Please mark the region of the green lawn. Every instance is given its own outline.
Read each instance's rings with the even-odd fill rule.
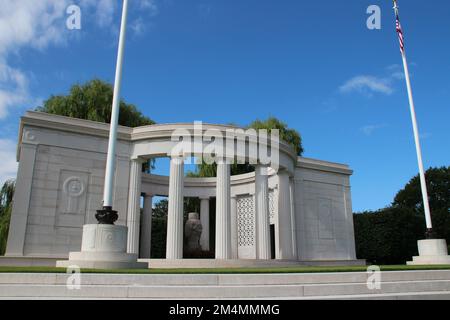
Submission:
[[[361,266],[325,267],[306,267],[300,267],[268,268],[228,268],[206,269],[150,269],[128,270],[101,270],[83,269],[82,273],[124,274],[252,274],[289,273],[315,273],[338,272],[366,272],[367,267]],[[62,268],[44,267],[0,267],[0,273],[66,273],[66,269]],[[389,266],[380,266],[382,271],[402,271],[425,270],[450,270],[450,265],[434,266],[417,266],[395,265]]]

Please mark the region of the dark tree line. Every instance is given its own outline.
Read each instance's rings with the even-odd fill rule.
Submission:
[[[426,229],[419,175],[416,175],[395,197],[393,203],[389,207],[373,212],[355,213],[354,218],[356,249],[358,258],[367,259],[370,263],[383,264],[403,264],[418,254],[417,240],[424,239]],[[442,167],[440,168],[430,168],[426,173],[428,192],[434,230],[437,238],[444,239],[450,244],[450,167]]]

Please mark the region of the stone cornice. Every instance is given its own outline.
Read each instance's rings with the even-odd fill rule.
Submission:
[[[80,134],[89,135],[106,138],[109,136],[109,124],[63,116],[56,115],[33,111],[27,111],[25,115],[21,117],[19,137],[19,145],[22,141],[22,136],[23,126],[27,125],[30,126]],[[186,130],[194,137],[194,123],[178,123],[176,124],[158,124],[133,128],[119,126],[118,133],[118,139],[133,142],[143,140],[166,140],[171,137],[174,130],[181,129]],[[202,134],[207,130],[218,130],[225,138],[227,129],[245,129],[229,125],[221,125],[202,123]],[[289,155],[292,159],[296,159],[297,156],[294,148],[284,141],[280,141],[280,151]]]
[[[86,134],[101,137],[108,137],[110,125],[109,124],[63,116],[49,114],[40,112],[28,111],[21,119],[20,130],[25,125],[51,129],[66,132],[70,132],[82,134]],[[130,141],[133,128],[119,126],[118,133],[118,139]]]
[[[348,175],[352,175],[354,171],[350,169],[348,165],[337,163],[330,162],[308,158],[299,157],[297,162],[296,167],[301,168],[305,168],[317,170],[321,171],[330,172]]]
[[[23,126],[28,126],[48,129],[106,138],[109,136],[109,124],[74,118],[32,111],[28,111],[21,119],[19,133],[19,146],[22,142],[23,134]],[[194,123],[178,123],[176,124],[158,124],[133,128],[119,126],[118,133],[118,139],[124,141],[133,142],[137,142],[141,140],[166,140],[171,137],[174,130],[181,129],[185,130],[194,136]],[[322,171],[339,173],[349,175],[353,172],[347,165],[301,157],[297,157],[294,149],[286,142],[280,140],[280,151],[289,155],[292,159],[296,160],[296,167],[313,169]],[[235,126],[208,124],[202,123],[202,134],[207,130],[215,129],[221,132],[225,137],[226,129],[242,129]],[[18,155],[19,157],[20,148],[18,148]]]
[[[210,178],[206,178],[184,177],[184,183],[185,187],[206,187],[204,186],[215,187],[216,185],[216,177]],[[231,176],[230,181],[232,186],[249,183],[253,183],[255,179],[255,173],[254,172],[250,173]],[[142,178],[143,182],[151,182],[159,185],[168,186],[169,182],[169,177],[160,175],[149,174],[143,173]]]

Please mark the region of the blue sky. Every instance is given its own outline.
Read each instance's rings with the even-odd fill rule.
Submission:
[[[417,172],[417,166],[411,124],[391,1],[385,0],[308,1],[290,0],[237,0],[131,0],[128,38],[126,47],[122,96],[129,102],[136,104],[145,114],[160,123],[200,121],[215,123],[234,123],[245,125],[253,120],[275,116],[300,132],[304,140],[305,156],[349,164],[355,172],[351,180],[354,210],[378,209],[388,205],[397,191]],[[81,83],[96,77],[113,82],[121,3],[111,0],[19,0],[0,0],[0,125],[0,155],[5,162],[0,171],[0,180],[14,176],[16,169],[14,154],[19,118],[28,109],[32,109],[52,94],[65,94],[73,83]],[[421,134],[425,167],[450,165],[449,131],[450,69],[450,1],[436,0],[432,6],[426,1],[402,0],[400,6]],[[79,5],[82,13],[82,29],[68,31],[65,26],[67,16],[65,10],[71,4]],[[381,9],[381,30],[369,30],[366,26],[368,5],[379,5]],[[163,174],[168,167],[162,162],[157,171]]]

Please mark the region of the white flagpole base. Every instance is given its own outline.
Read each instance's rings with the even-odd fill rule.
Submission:
[[[138,262],[138,254],[127,254],[127,236],[128,228],[124,226],[109,225],[103,224],[85,225],[83,229],[82,245],[81,252],[71,252],[69,255],[69,260],[61,261],[57,261],[56,267],[70,267],[74,266],[87,269],[148,269],[148,263]]]
[[[447,243],[445,239],[431,239],[427,240],[422,240],[418,241],[419,256],[413,257],[413,261],[407,262],[408,265],[450,265],[450,257],[448,254],[448,250]]]

